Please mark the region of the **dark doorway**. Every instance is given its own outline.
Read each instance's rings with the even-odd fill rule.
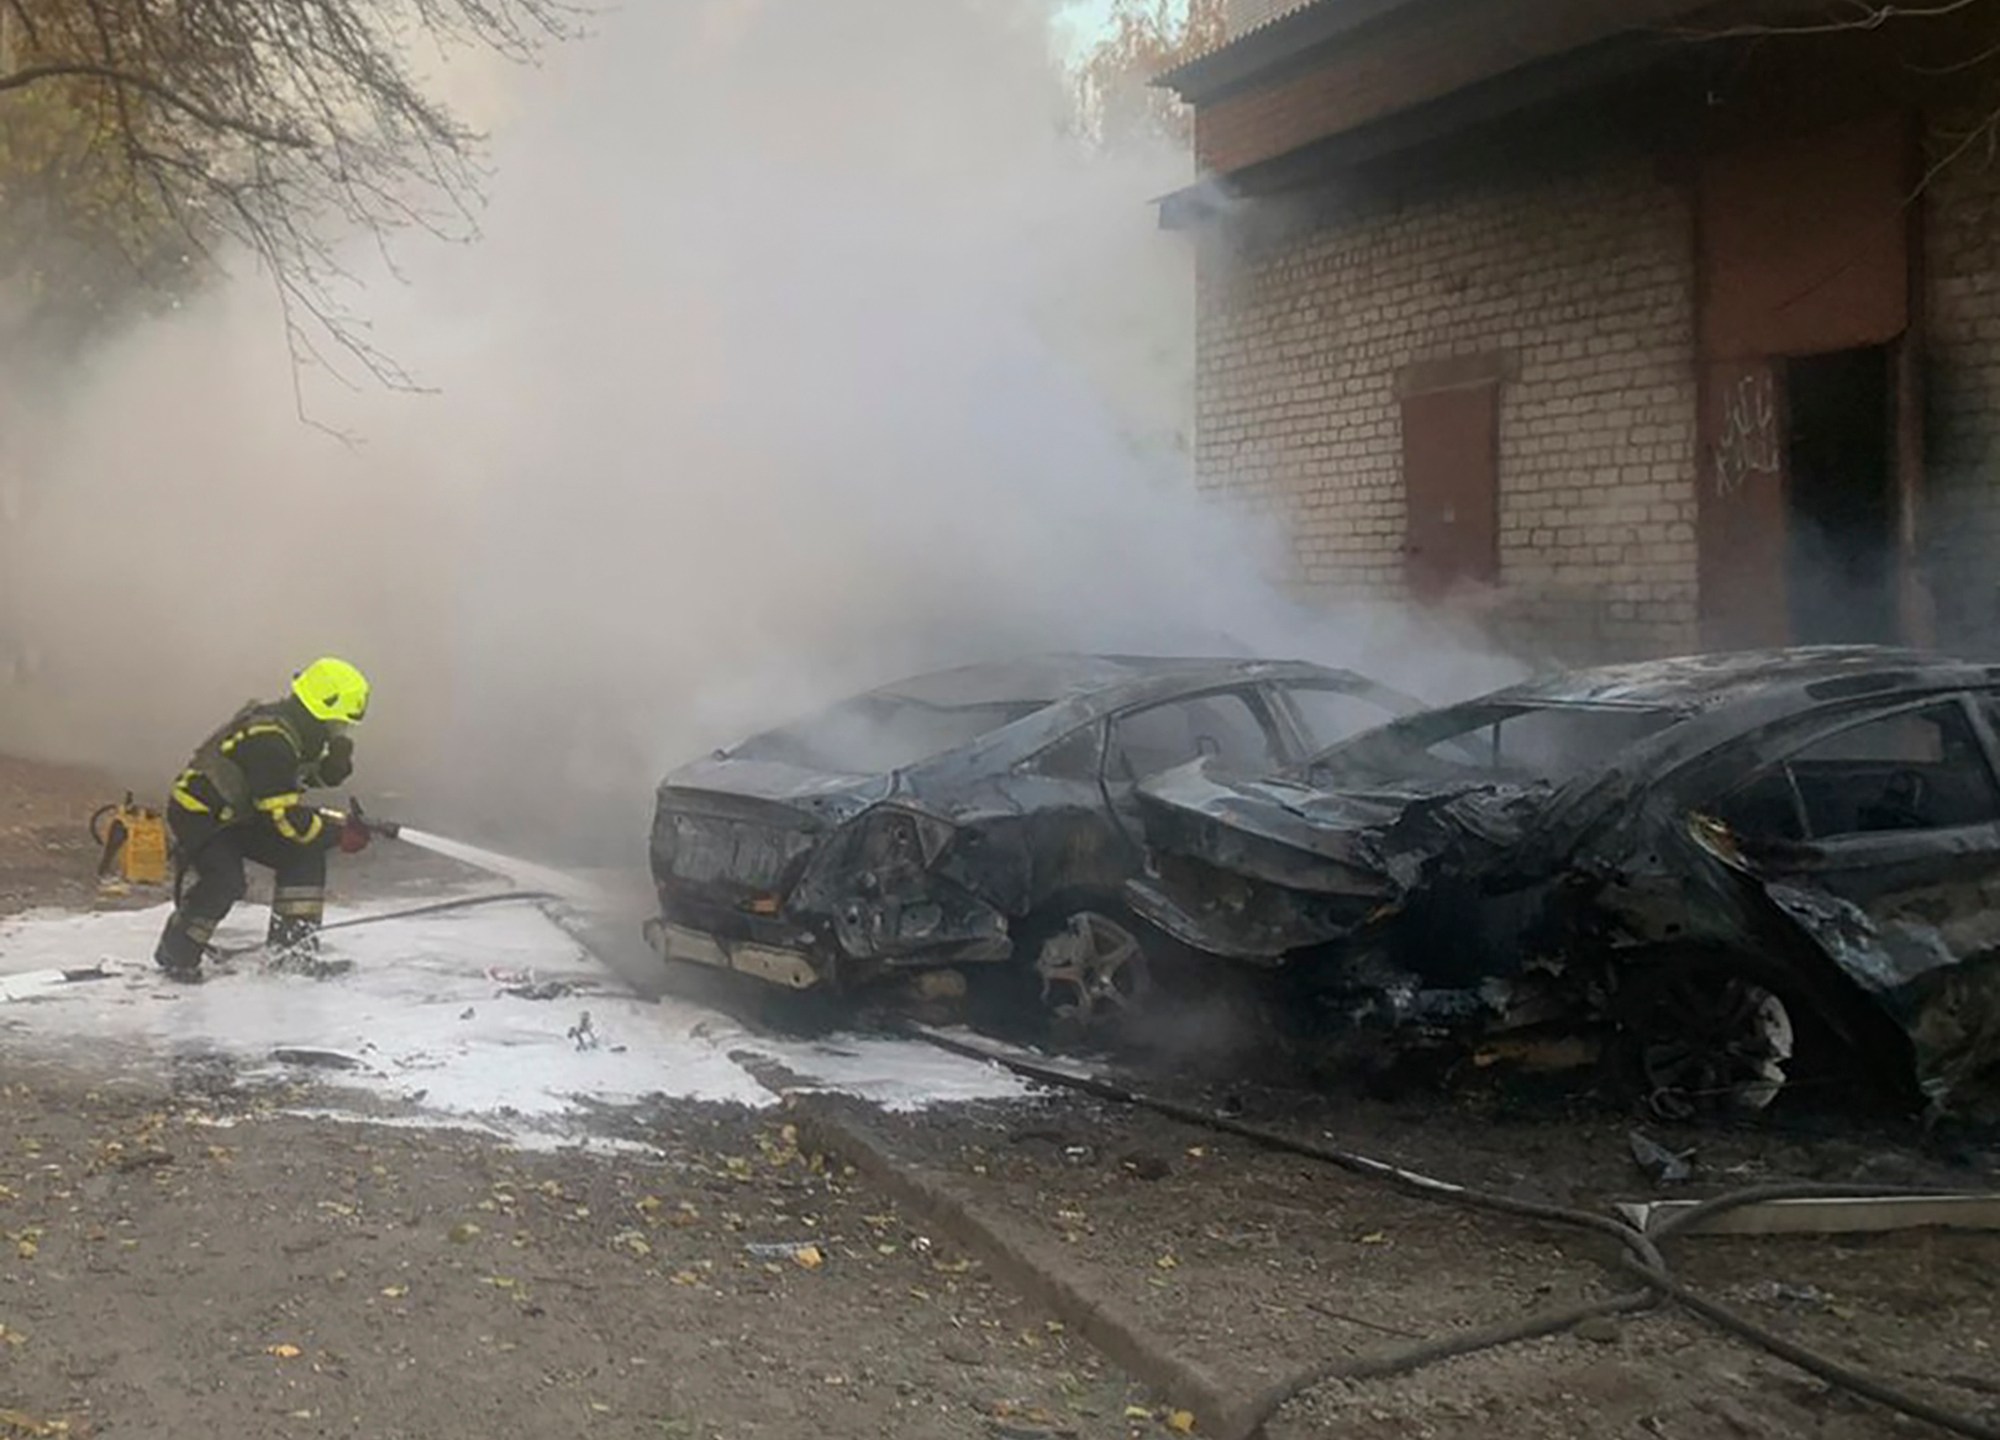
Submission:
[[[1786,566],[1791,638],[1796,644],[1895,643],[1899,638],[1895,485],[1889,352],[1886,347],[1868,347],[1788,360],[1784,369],[1788,409]]]

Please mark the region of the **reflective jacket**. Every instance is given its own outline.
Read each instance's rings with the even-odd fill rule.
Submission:
[[[252,823],[260,816],[268,820],[284,839],[303,845],[333,844],[336,834],[317,811],[302,804],[306,790],[342,784],[352,773],[352,743],[345,735],[335,735],[292,697],[277,702],[248,704],[203,742],[174,786],[174,803],[189,812],[211,816],[220,824]]]

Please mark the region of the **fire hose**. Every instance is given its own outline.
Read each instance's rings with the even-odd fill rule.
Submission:
[[[519,890],[461,897],[327,923],[320,927],[321,933],[405,919],[417,918],[502,903],[562,903],[562,897],[548,891]],[[231,959],[254,953],[265,948],[262,942],[226,948],[216,948],[211,952],[216,958]]]
[[[1946,1191],[1894,1186],[1847,1186],[1805,1182],[1756,1186],[1712,1197],[1646,1231],[1615,1218],[1570,1207],[1521,1199],[1437,1179],[1338,1146],[1299,1138],[1118,1084],[993,1052],[912,1024],[903,1031],[947,1051],[995,1063],[1035,1082],[1078,1092],[1324,1163],[1389,1185],[1421,1199],[1604,1235],[1620,1245],[1619,1268],[1642,1283],[1618,1294],[1450,1335],[1385,1354],[1318,1364],[1270,1386],[1255,1397],[1235,1433],[1244,1440],[1257,1436],[1284,1405],[1328,1380],[1377,1378],[1408,1372],[1447,1359],[1568,1331],[1590,1319],[1672,1304],[1832,1385],[1970,1440],[2000,1440],[2000,1427],[1933,1403],[1782,1336],[1692,1289],[1672,1274],[1658,1245],[1719,1213],[1762,1201],[1826,1197],[1855,1198],[1934,1197]]]

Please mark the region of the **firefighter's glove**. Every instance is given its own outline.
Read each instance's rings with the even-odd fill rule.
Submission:
[[[354,744],[352,738],[343,734],[333,736],[328,740],[324,754],[317,764],[317,777],[321,784],[329,788],[343,786],[353,773],[353,758]]]
[[[372,833],[368,826],[357,818],[349,816],[340,825],[337,834],[337,845],[342,854],[357,854],[366,849],[372,837]]]

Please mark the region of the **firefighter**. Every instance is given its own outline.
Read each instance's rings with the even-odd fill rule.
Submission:
[[[345,783],[353,770],[350,728],[365,718],[370,688],[362,673],[344,660],[322,657],[295,675],[288,697],[271,703],[250,703],[204,741],[174,786],[168,816],[176,857],[176,905],[157,946],[155,961],[172,979],[199,980],[201,960],[218,925],[246,892],[245,861],[253,861],[274,871],[274,896],[266,942],[275,950],[315,949],[324,907],[327,852],[359,853],[371,837],[358,817],[329,817],[303,803],[306,790]],[[195,878],[181,894],[189,870]]]

